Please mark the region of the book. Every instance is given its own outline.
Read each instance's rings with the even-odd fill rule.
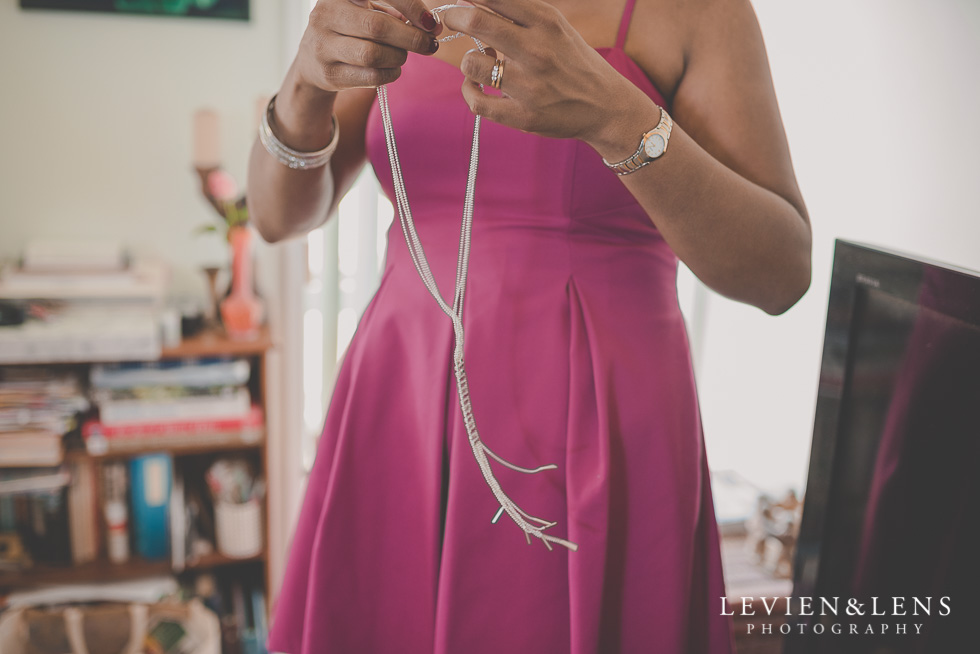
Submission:
[[[251,446],[262,442],[265,436],[264,424],[261,409],[255,407],[243,418],[195,421],[135,423],[107,426],[97,421],[87,421],[82,428],[83,438],[86,450],[92,456],[118,455],[179,448],[206,448]]]
[[[264,429],[221,432],[187,433],[139,438],[107,439],[97,436],[91,437],[85,441],[86,451],[94,457],[135,454],[158,450],[170,450],[182,448],[194,449],[217,448],[231,449],[259,444],[263,441],[265,434]]]
[[[161,559],[169,556],[169,502],[172,489],[173,467],[171,456],[164,454],[150,454],[136,457],[130,460],[130,483],[131,523],[136,552],[147,559]]]
[[[245,415],[222,418],[208,418],[162,421],[151,420],[114,424],[107,424],[91,418],[82,424],[81,432],[84,440],[95,436],[114,440],[167,437],[185,434],[193,435],[211,433],[229,433],[243,431],[260,431],[264,424],[264,415],[261,407],[253,404]]]
[[[99,404],[99,413],[101,422],[106,425],[116,425],[126,423],[157,421],[161,422],[245,417],[251,409],[251,399],[248,389],[239,387],[217,396],[206,395],[194,397],[184,397],[167,400],[122,399],[104,401]]]
[[[80,391],[79,379],[77,375],[69,373],[57,373],[50,369],[29,367],[5,368],[0,376],[0,399],[11,401],[40,397],[49,401],[78,399]]]
[[[24,547],[30,554],[32,560],[37,564],[71,564],[70,538],[68,532],[67,489],[63,487],[52,491],[18,494],[13,496],[15,519]]]
[[[153,306],[126,302],[108,306],[97,303],[78,303],[61,306],[44,320],[29,320],[21,325],[0,327],[0,364],[19,364],[79,362],[97,362],[127,360],[156,359],[163,353],[157,311]]]
[[[237,579],[231,582],[229,590],[231,598],[231,613],[234,617],[234,622],[237,629],[239,642],[243,642],[249,629],[245,600],[245,594],[242,581]]]
[[[96,484],[96,472],[94,462],[88,459],[77,459],[70,462],[71,478],[68,495],[68,512],[72,559],[75,565],[96,560],[99,548],[98,509],[98,494]]]
[[[6,409],[0,408],[0,437],[6,434],[35,430],[54,432],[60,434],[66,433],[72,429],[75,424],[73,415],[67,415],[63,413],[44,410],[33,409],[29,407]]]
[[[114,563],[124,563],[130,559],[128,491],[129,484],[127,463],[117,460],[105,462],[102,468],[102,509],[104,517],[106,550],[109,560]]]
[[[89,299],[128,299],[161,304],[167,290],[169,271],[163,261],[135,261],[127,269],[112,271],[101,271],[67,266],[48,269],[44,272],[9,264],[0,269],[0,299],[15,299],[76,300]]]
[[[266,644],[268,637],[268,627],[266,619],[266,607],[265,596],[262,587],[257,584],[252,588],[251,594],[252,610],[255,638],[256,644],[260,653],[267,653]]]
[[[193,360],[173,360],[149,362],[133,362],[92,365],[89,378],[92,387],[97,389],[112,388],[125,388],[139,386],[221,386],[246,384],[250,375],[250,362],[246,359],[205,358]]]
[[[62,463],[64,456],[64,450],[61,433],[41,429],[10,432],[0,432],[0,461],[4,466],[15,467],[52,466]]]
[[[176,573],[184,570],[187,560],[187,509],[185,504],[183,478],[179,470],[175,467],[173,471],[173,486],[170,501],[170,531],[171,567]]]
[[[146,386],[134,386],[122,388],[112,388],[94,389],[91,393],[92,399],[100,406],[107,402],[119,400],[138,400],[161,401],[192,397],[221,397],[231,395],[240,386],[186,386],[148,385]]]
[[[68,486],[71,480],[71,474],[68,467],[61,465],[48,466],[0,469],[0,496],[22,493],[42,492],[55,490]]]
[[[76,413],[87,410],[90,404],[80,385],[78,376],[73,374],[57,373],[45,368],[29,368],[7,367],[0,369],[0,434],[33,429],[42,429],[62,434],[74,428]]]

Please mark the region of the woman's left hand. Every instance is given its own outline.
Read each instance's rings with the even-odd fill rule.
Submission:
[[[575,138],[588,142],[598,141],[621,107],[639,96],[649,101],[645,94],[619,73],[594,49],[588,44],[555,7],[540,0],[470,0],[475,6],[452,7],[443,12],[441,18],[447,29],[443,35],[456,31],[475,37],[495,51],[485,55],[477,49],[470,50],[463,57],[460,68],[466,78],[462,88],[464,98],[474,113],[507,126],[553,138]],[[497,56],[505,62],[498,96],[483,92],[479,84],[490,87],[492,70]]]

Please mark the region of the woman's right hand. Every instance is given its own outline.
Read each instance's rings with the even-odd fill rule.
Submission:
[[[409,51],[430,56],[439,49],[435,38],[443,29],[420,0],[388,0],[388,4],[357,0],[319,0],[311,12],[308,25],[301,40],[296,60],[297,72],[303,82],[324,91],[335,92],[350,88],[375,87],[392,82],[399,77]]]

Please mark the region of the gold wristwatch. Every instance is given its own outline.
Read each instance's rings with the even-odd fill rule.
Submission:
[[[647,165],[664,154],[667,148],[672,126],[672,120],[665,109],[661,107],[661,118],[657,126],[643,135],[639,146],[633,155],[619,163],[611,163],[602,158],[605,165],[621,176],[629,174]]]

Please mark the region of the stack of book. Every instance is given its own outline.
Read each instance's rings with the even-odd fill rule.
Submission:
[[[88,452],[95,455],[132,452],[149,449],[251,444],[262,440],[264,423],[261,409],[252,405],[247,384],[251,372],[248,359],[222,358],[207,358],[194,360],[103,364],[92,366],[90,375],[91,395],[99,410],[99,417],[83,424],[82,433]]]
[[[0,572],[20,572],[30,568],[35,562],[70,563],[71,555],[68,545],[66,491],[71,479],[68,465],[61,466],[0,468]]]
[[[0,535],[4,539],[0,549],[0,570],[19,570],[30,566],[33,561],[68,562],[70,558],[67,534],[67,491],[71,478],[65,459],[64,436],[76,428],[79,414],[90,407],[77,374],[45,368],[26,368],[8,367],[0,369],[0,497]]]
[[[75,428],[77,414],[89,408],[89,401],[81,388],[78,377],[69,373],[57,373],[45,368],[5,368],[0,371],[0,464],[5,467],[42,466],[56,466],[64,459],[63,435]]]
[[[168,286],[169,268],[160,261],[132,259],[120,244],[103,242],[62,242],[41,241],[28,244],[20,261],[11,261],[0,268],[0,301],[17,308],[28,318],[21,323],[0,326],[0,363],[80,362],[149,359],[159,357],[162,347],[159,316]]]
[[[133,259],[119,243],[96,241],[87,242],[71,241],[35,241],[27,245],[19,262],[13,261],[4,266],[0,275],[0,297],[11,299],[90,299],[94,298],[162,301],[166,292],[168,272],[166,266],[160,261]]]

